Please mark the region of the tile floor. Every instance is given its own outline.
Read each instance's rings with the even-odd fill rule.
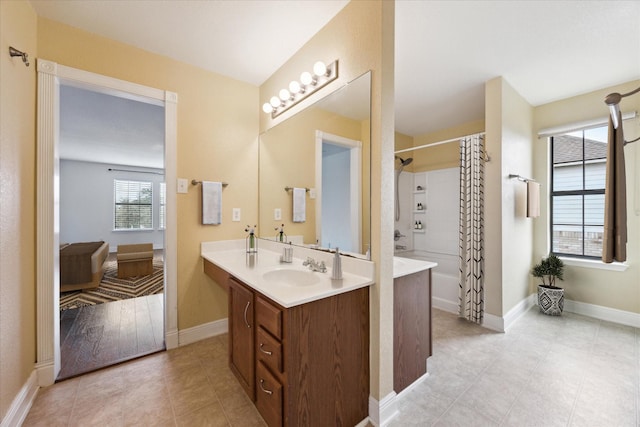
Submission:
[[[222,335],[173,350],[159,353],[61,382],[40,390],[34,404],[23,425],[28,426],[247,426],[265,426],[265,423],[228,368],[227,335]]]
[[[390,426],[533,426],[540,427],[563,426],[640,427],[640,329],[619,325],[565,312],[561,318],[542,315],[535,306],[519,319],[506,334],[495,333],[438,310],[434,310],[433,339],[434,355],[428,359],[429,378],[402,396],[399,403],[400,413],[392,422]]]
[[[640,330],[567,313],[560,317],[543,316],[534,308],[527,313],[505,334],[495,333],[458,319],[452,314],[434,310],[434,354],[428,361],[430,377],[400,398],[399,405],[401,412],[390,424],[395,427],[402,426],[640,426]],[[227,368],[227,336],[223,335],[62,382],[41,390],[23,426],[133,426],[263,426],[264,422]]]

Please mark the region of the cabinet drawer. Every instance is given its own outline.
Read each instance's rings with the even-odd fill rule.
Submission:
[[[269,427],[282,426],[283,404],[283,389],[282,385],[268,370],[263,363],[258,363],[256,375],[256,405],[258,410],[266,422]]]
[[[262,362],[270,369],[274,372],[283,372],[282,365],[282,346],[280,342],[275,339],[260,326],[257,330],[256,353],[256,360]]]
[[[257,295],[256,302],[256,315],[257,325],[261,326],[277,338],[282,340],[282,310],[276,307]]]

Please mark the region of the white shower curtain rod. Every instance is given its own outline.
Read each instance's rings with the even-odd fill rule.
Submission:
[[[484,135],[486,132],[480,132],[471,134],[458,137],[442,141],[426,144],[419,146],[409,148],[395,151],[394,154],[404,153],[405,152],[414,151],[419,149],[432,147],[453,142],[456,142],[464,138],[475,135]]]

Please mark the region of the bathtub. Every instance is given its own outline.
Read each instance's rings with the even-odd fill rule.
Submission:
[[[458,255],[447,254],[415,250],[408,251],[396,251],[394,255],[398,257],[430,261],[439,264],[432,269],[432,303],[433,307],[449,312],[454,313],[458,313],[458,295],[459,283],[458,279],[459,271],[459,259]]]

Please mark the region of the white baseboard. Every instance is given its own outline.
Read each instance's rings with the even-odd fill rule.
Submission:
[[[400,400],[412,390],[429,377],[429,373],[427,371],[426,373],[417,379],[403,390],[399,393],[397,394],[396,399]]]
[[[488,329],[499,332],[505,332],[504,319],[503,317],[493,315],[485,312],[483,316],[482,326]]]
[[[537,304],[537,294],[530,294],[529,296],[522,300],[517,304],[503,317],[504,325],[504,330],[506,331],[523,315],[533,306]]]
[[[436,297],[432,297],[432,307],[451,313],[456,314],[458,313],[458,301],[454,302],[441,298]]]
[[[369,422],[376,427],[384,427],[399,413],[396,393],[392,391],[380,401],[378,401],[371,396],[369,398]]]
[[[640,314],[625,311],[597,305],[565,299],[564,311],[565,311],[590,317],[619,324],[640,328]]]
[[[28,379],[14,399],[8,411],[0,423],[0,427],[12,427],[22,425],[36,397],[39,388],[38,384],[36,371],[34,369]]]
[[[165,346],[167,350],[176,349],[179,345],[179,333],[177,329],[176,330],[170,331],[166,331],[165,336]]]
[[[208,338],[222,334],[227,333],[228,329],[228,318],[218,320],[179,331],[178,340],[179,346],[183,346]]]
[[[54,366],[54,362],[55,361],[51,360],[46,362],[40,363],[36,363],[35,370],[37,381],[38,386],[42,387],[47,386],[54,384],[57,373],[56,374]]]

